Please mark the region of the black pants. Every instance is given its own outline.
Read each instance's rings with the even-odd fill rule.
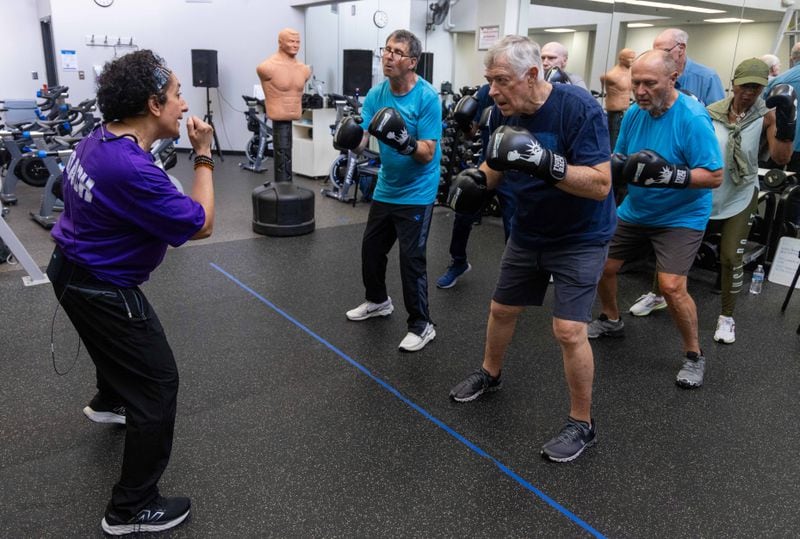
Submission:
[[[449,252],[453,263],[457,265],[462,266],[466,264],[468,259],[466,250],[469,238],[473,225],[481,215],[482,209],[474,214],[467,214],[455,212]],[[516,206],[516,202],[511,192],[504,183],[496,191],[500,206],[502,217],[505,239],[507,242],[511,229],[511,221],[515,212]]]
[[[273,146],[274,156],[275,182],[288,182],[292,181],[292,125],[291,121],[273,121]]]
[[[179,378],[174,358],[158,317],[139,288],[122,288],[100,282],[81,268],[69,263],[57,247],[53,254],[47,272],[61,305],[75,327],[96,367],[97,385],[101,399],[111,404],[123,404],[126,408],[126,433],[122,469],[119,481],[113,488],[109,508],[122,518],[133,516],[159,494],[157,484],[168,463],[172,446]]]
[[[376,303],[383,303],[388,297],[385,280],[388,254],[395,242],[399,240],[399,255],[404,304],[408,314],[407,322],[409,331],[421,335],[430,319],[428,301],[428,291],[426,267],[426,249],[431,220],[433,205],[401,205],[372,201],[362,243],[362,277],[366,290],[366,300]]]

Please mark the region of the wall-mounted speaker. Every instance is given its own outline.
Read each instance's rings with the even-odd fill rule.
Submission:
[[[416,71],[418,75],[422,77],[427,81],[432,84],[433,80],[432,74],[433,74],[433,52],[422,52],[417,65]]]
[[[192,68],[193,86],[198,87],[215,88],[219,85],[218,81],[217,50],[191,49],[192,63]]]
[[[371,50],[349,49],[343,50],[343,79],[342,90],[344,95],[353,96],[357,90],[359,95],[363,97],[372,86],[372,60],[373,54]]]

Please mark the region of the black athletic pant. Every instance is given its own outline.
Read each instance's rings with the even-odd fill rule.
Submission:
[[[371,302],[383,303],[388,297],[385,280],[387,264],[387,255],[396,241],[399,242],[400,269],[404,302],[408,315],[407,323],[409,331],[421,335],[430,319],[428,301],[428,289],[426,267],[426,249],[431,220],[433,205],[401,205],[372,201],[362,243],[362,277],[366,290],[366,299]]]
[[[157,484],[168,463],[172,446],[179,378],[174,358],[158,317],[139,288],[122,288],[98,281],[83,269],[67,261],[57,247],[53,254],[47,272],[62,307],[71,320],[96,367],[99,393],[102,400],[126,406],[126,437],[120,481],[113,487],[109,508],[122,518],[132,517],[159,494]]]

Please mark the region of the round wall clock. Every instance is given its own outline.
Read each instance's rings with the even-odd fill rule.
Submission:
[[[112,5],[114,1],[115,0],[94,0],[94,1],[98,6],[103,7],[108,7]]]
[[[386,12],[381,10],[374,11],[373,20],[374,24],[379,28],[383,28],[387,25],[388,21],[388,16]]]

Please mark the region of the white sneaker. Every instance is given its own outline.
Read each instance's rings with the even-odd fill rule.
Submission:
[[[403,351],[410,352],[418,351],[425,347],[425,345],[431,341],[436,337],[436,333],[433,324],[428,323],[421,336],[411,332],[408,333],[399,345],[399,349]]]
[[[635,316],[647,316],[653,311],[663,309],[667,307],[667,303],[663,296],[656,295],[652,292],[649,292],[639,297],[634,304],[630,307],[629,312]]]
[[[346,315],[349,320],[354,321],[364,320],[371,317],[382,316],[388,316],[393,312],[394,308],[390,296],[387,300],[379,304],[367,301],[352,310],[347,311]]]
[[[717,342],[728,344],[735,342],[735,323],[733,318],[720,315],[718,319],[717,326],[713,339]]]

